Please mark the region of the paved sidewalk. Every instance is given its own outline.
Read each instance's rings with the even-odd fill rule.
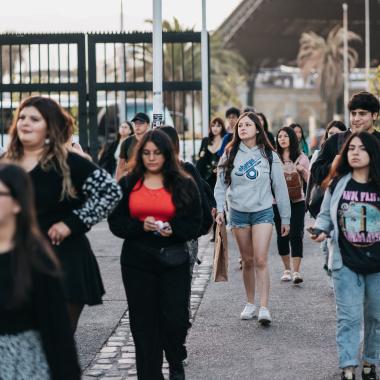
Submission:
[[[305,257],[302,268],[305,280],[303,285],[297,286],[279,281],[282,271],[280,259],[276,252],[275,235],[272,239],[269,262],[271,274],[271,285],[270,308],[274,320],[272,327],[264,328],[258,325],[257,320],[241,321],[239,315],[245,303],[241,272],[238,268],[238,253],[232,238],[229,233],[230,262],[229,283],[210,283],[213,248],[208,236],[201,239],[200,252],[203,262],[201,266],[196,266],[195,277],[193,282],[191,304],[194,322],[188,338],[189,363],[186,369],[187,380],[250,379],[258,380],[275,379],[310,380],[335,379],[339,377],[335,344],[335,312],[333,294],[327,277],[322,269],[323,259],[319,251],[319,246],[305,237]],[[113,238],[104,223],[94,229],[90,238],[99,261],[107,292],[104,305],[85,310],[77,334],[78,345],[84,372],[83,380],[116,380],[137,379],[135,366],[133,341],[130,333],[127,306],[121,280],[119,260],[121,240]],[[168,369],[166,364],[164,372],[167,378]]]
[[[118,322],[114,330],[103,346],[91,362],[84,372],[83,380],[92,380],[96,379],[105,380],[123,380],[127,379],[130,380],[137,379],[137,375],[135,363],[135,350],[132,336],[130,331],[128,309]],[[208,236],[200,239],[199,248],[199,254],[202,264],[195,266],[193,276],[191,298],[191,303],[192,323],[194,319],[209,281],[210,275],[212,268],[212,261],[213,249]],[[169,371],[167,362],[164,362],[163,371],[165,378],[168,378]],[[125,308],[127,306],[125,301]]]
[[[238,257],[237,250],[229,233],[230,263],[230,278],[228,283],[210,283],[208,287],[188,339],[189,363],[186,372],[188,380],[248,379],[261,380],[319,380],[340,378],[337,362],[337,356],[335,342],[335,309],[333,295],[328,278],[322,269],[323,261],[318,245],[305,236],[305,249],[302,270],[305,280],[304,284],[297,286],[290,283],[281,283],[282,265],[276,250],[275,235],[272,239],[269,262],[271,275],[271,291],[269,307],[272,313],[273,323],[271,327],[265,328],[259,325],[256,319],[248,321],[241,321],[239,315],[245,303],[244,289],[237,261]]]

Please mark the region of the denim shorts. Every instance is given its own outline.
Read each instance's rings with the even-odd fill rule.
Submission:
[[[273,209],[271,206],[270,208],[263,210],[255,212],[243,212],[235,210],[231,208],[230,213],[230,226],[233,228],[243,228],[259,224],[274,224],[274,214]]]

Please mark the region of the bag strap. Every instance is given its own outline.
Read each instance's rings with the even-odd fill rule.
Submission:
[[[346,132],[340,132],[342,133],[338,133],[337,144],[337,152],[339,153],[340,150],[344,143],[346,139]]]

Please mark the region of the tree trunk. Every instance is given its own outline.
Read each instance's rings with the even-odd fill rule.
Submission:
[[[332,121],[334,116],[335,110],[335,102],[333,101],[327,101],[326,104],[326,125],[331,121]]]

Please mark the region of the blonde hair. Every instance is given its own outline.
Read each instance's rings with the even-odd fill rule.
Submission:
[[[68,150],[65,144],[72,134],[74,126],[74,119],[56,102],[50,98],[38,96],[33,96],[23,100],[16,112],[9,132],[10,140],[5,157],[16,162],[21,160],[24,154],[24,148],[18,136],[17,129],[17,123],[19,119],[20,112],[27,107],[35,107],[39,112],[47,124],[47,138],[39,161],[42,169],[46,172],[53,167],[62,177],[62,187],[61,200],[67,197],[76,197],[76,192],[71,180],[71,172],[67,162]]]

